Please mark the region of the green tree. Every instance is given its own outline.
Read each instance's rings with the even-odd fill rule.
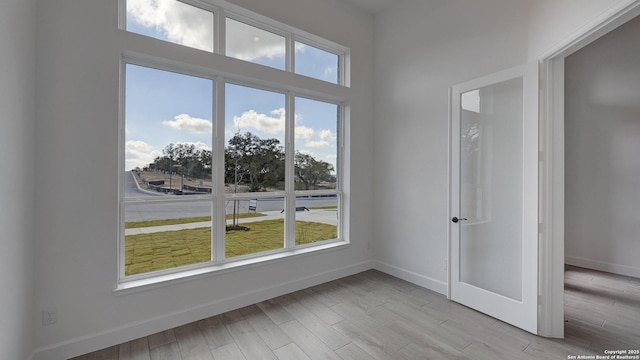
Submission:
[[[249,132],[242,134],[237,134],[229,140],[229,144],[225,151],[225,178],[227,183],[237,183],[241,182],[249,185],[249,190],[253,192],[261,191],[269,187],[276,187],[279,183],[284,181],[284,152],[279,140],[274,138],[266,139],[261,139],[257,136]]]
[[[211,150],[196,149],[194,144],[189,144],[183,143],[175,144],[171,143],[162,150],[163,155],[155,158],[153,162],[149,166],[150,169],[163,170],[171,173],[175,173],[189,177],[198,178],[211,178],[212,154]]]
[[[331,181],[335,178],[331,174],[334,170],[333,165],[325,161],[317,160],[310,155],[296,151],[294,160],[295,166],[295,176],[298,181],[303,184],[305,190],[309,190],[317,185],[320,181]]]

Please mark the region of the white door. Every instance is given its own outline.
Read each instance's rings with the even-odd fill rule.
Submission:
[[[451,92],[451,133],[450,234],[451,264],[449,289],[450,299],[533,333],[537,333],[538,239],[538,78],[537,64],[530,64],[507,70],[452,87]]]

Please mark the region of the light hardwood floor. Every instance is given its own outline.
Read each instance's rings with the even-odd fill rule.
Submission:
[[[373,270],[290,294],[79,357],[73,360],[176,359],[180,360],[263,359],[295,360],[316,359],[388,359],[395,360],[420,359],[567,359],[569,355],[601,355],[607,350],[640,348],[640,280],[567,266],[565,292],[566,338],[562,340],[537,337],[448,300],[441,295]]]

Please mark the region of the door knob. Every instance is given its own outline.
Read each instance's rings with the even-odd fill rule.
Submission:
[[[459,218],[454,216],[451,220],[453,223],[458,223],[460,221],[469,220],[466,218]]]

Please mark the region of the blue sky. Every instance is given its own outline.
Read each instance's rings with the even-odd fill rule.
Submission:
[[[125,166],[126,170],[147,165],[170,143],[193,143],[199,148],[212,149],[213,99],[213,80],[206,79],[128,64],[126,70],[126,104],[125,117],[126,133]],[[210,13],[173,0],[128,0],[127,30],[211,52],[213,41],[213,26],[207,23],[213,18]],[[226,97],[225,126],[225,142],[238,131],[242,133],[251,132],[262,138],[278,138],[284,146],[284,118],[285,98],[283,94],[231,84],[226,84]],[[335,165],[337,152],[337,105],[296,97],[295,149]],[[229,47],[228,54],[244,60],[278,68],[284,65],[283,43],[278,36],[240,24],[231,32],[237,32],[237,38],[230,36],[226,41],[237,45]],[[296,46],[296,72],[328,81],[337,82],[337,56],[299,43]]]

